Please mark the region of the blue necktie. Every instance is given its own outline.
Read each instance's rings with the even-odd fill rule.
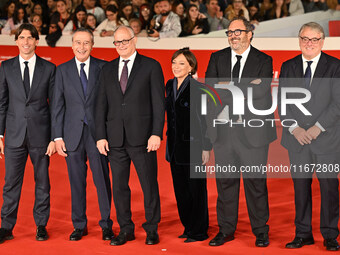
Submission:
[[[307,67],[304,75],[305,81],[305,85],[306,89],[310,89],[311,75],[311,65],[313,61],[307,61],[308,66]]]
[[[26,95],[26,99],[28,97],[30,89],[30,85],[29,70],[28,63],[30,62],[26,61],[24,62],[25,66],[24,73],[24,78],[23,82]]]
[[[85,71],[84,70],[85,63],[81,63],[80,65],[81,67],[80,74],[80,78],[83,89],[84,95],[86,100],[87,86],[88,82]],[[87,119],[85,114],[84,119],[84,123],[87,125],[88,124]]]

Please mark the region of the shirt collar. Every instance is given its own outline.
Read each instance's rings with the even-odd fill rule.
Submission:
[[[30,65],[32,62],[32,64],[36,62],[36,55],[35,54],[28,60],[23,59],[21,55],[19,55],[19,61],[21,65],[26,61],[28,61]]]
[[[90,55],[87,60],[83,62],[80,62],[75,56],[76,65],[79,66],[80,66],[81,63],[85,63],[85,66],[89,66],[90,62]]]
[[[121,57],[120,56],[119,62],[124,64],[123,60],[130,60],[130,63],[133,63],[136,57],[137,51],[135,51],[129,58],[125,59],[124,59]]]
[[[307,62],[308,61],[313,61],[312,65],[313,64],[315,64],[313,63],[317,64],[321,56],[321,51],[317,56],[310,60],[307,60],[302,54],[302,59],[303,63]]]
[[[242,60],[246,60],[249,54],[250,50],[250,44],[247,49],[241,54],[238,54],[232,50],[231,49],[232,54],[232,58],[234,58],[237,56],[235,55],[240,55],[242,56]]]

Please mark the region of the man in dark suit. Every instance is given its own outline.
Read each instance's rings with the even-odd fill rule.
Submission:
[[[86,194],[87,158],[88,158],[97,192],[99,205],[101,216],[99,223],[102,229],[102,240],[111,240],[113,237],[112,226],[113,222],[110,218],[111,202],[111,188],[107,158],[100,154],[96,146],[95,137],[95,125],[94,120],[95,102],[98,91],[98,79],[102,67],[106,62],[90,56],[94,41],[92,32],[83,28],[79,28],[74,34],[72,40],[72,47],[75,58],[57,67],[53,106],[52,124],[55,132],[55,141],[58,154],[66,158],[71,189],[72,203],[72,219],[74,230],[70,236],[70,240],[75,241],[80,240],[82,236],[87,235],[86,198]]]
[[[35,188],[35,202],[33,210],[34,219],[37,226],[36,239],[40,241],[49,239],[46,228],[50,213],[50,186],[48,170],[49,164],[49,158],[55,151],[55,146],[51,138],[50,108],[49,103],[52,97],[55,74],[55,65],[37,56],[35,50],[39,40],[39,33],[32,24],[22,24],[14,37],[19,50],[19,55],[2,63],[0,69],[0,155],[5,153],[5,184],[3,190],[3,202],[1,214],[0,243],[13,238],[12,231],[16,223],[19,202],[27,158],[29,153],[34,168]],[[3,137],[6,130],[6,141],[4,149]]]
[[[311,191],[312,177],[314,170],[319,181],[321,194],[320,230],[327,250],[339,250],[339,245],[336,239],[339,233],[338,227],[339,213],[339,200],[338,181],[340,142],[340,111],[339,107],[340,99],[340,60],[321,52],[324,42],[325,34],[322,27],[313,21],[302,26],[299,32],[299,43],[302,54],[295,57],[283,63],[280,75],[280,89],[290,87],[296,87],[308,89],[311,94],[311,99],[303,106],[309,111],[310,115],[306,115],[294,105],[287,105],[285,115],[280,111],[281,120],[290,119],[294,120],[298,123],[289,127],[283,127],[281,144],[288,150],[295,193],[295,221],[296,231],[294,240],[286,245],[286,248],[299,248],[305,245],[314,244],[311,221],[312,221],[312,196]],[[292,94],[291,98],[298,98],[298,95]]]
[[[160,218],[160,203],[157,176],[157,159],[156,151],[159,147],[161,142],[164,123],[164,113],[165,105],[164,94],[165,90],[163,74],[160,64],[153,59],[140,55],[136,50],[137,39],[130,27],[120,26],[115,32],[114,41],[119,57],[110,62],[103,67],[100,77],[100,87],[97,100],[96,115],[96,132],[97,146],[101,154],[107,155],[110,162],[113,180],[113,194],[120,231],[119,235],[111,241],[111,245],[121,245],[135,239],[134,232],[134,224],[131,219],[131,211],[130,207],[131,193],[128,185],[131,161],[134,163],[144,195],[145,216],[146,220],[143,227],[147,233],[146,244],[157,244],[159,240],[157,229]]]
[[[250,45],[253,36],[251,24],[243,18],[233,19],[228,28],[227,34],[230,47],[212,54],[209,63],[206,73],[206,83],[213,85],[217,84],[217,90],[222,100],[222,105],[218,107],[214,106],[207,116],[208,135],[213,143],[216,165],[233,167],[235,172],[216,173],[216,181],[218,194],[217,205],[217,216],[219,227],[219,233],[210,242],[210,246],[218,246],[234,239],[234,234],[237,224],[241,167],[266,166],[269,144],[276,139],[276,126],[263,120],[274,119],[273,114],[261,116],[252,113],[245,104],[245,115],[232,115],[232,105],[233,99],[230,91],[223,85],[232,83],[242,91],[245,98],[244,102],[247,102],[247,88],[253,88],[253,103],[255,108],[263,110],[270,108],[272,104],[271,89],[272,67],[272,58],[256,49]],[[269,217],[268,198],[266,179],[266,175],[262,173],[242,172],[249,217],[253,233],[256,235],[256,246],[264,247],[269,245],[268,231],[269,227],[267,223]],[[247,122],[253,119],[259,119],[263,122],[261,127],[251,127]],[[212,126],[215,118],[227,120],[229,124]]]

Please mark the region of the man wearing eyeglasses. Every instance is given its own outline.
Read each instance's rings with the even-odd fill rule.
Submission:
[[[286,245],[286,248],[300,248],[305,245],[314,244],[312,229],[312,197],[311,188],[313,171],[319,180],[321,196],[320,228],[326,250],[339,250],[339,245],[336,239],[339,233],[338,227],[339,211],[338,171],[339,165],[340,139],[340,105],[340,60],[321,52],[325,37],[324,29],[314,21],[301,26],[299,33],[299,43],[301,54],[283,63],[280,74],[280,89],[287,87],[297,87],[309,90],[311,94],[311,99],[303,105],[311,115],[305,115],[293,105],[286,107],[286,116],[279,111],[281,120],[294,119],[298,124],[290,127],[283,127],[281,144],[288,150],[290,162],[292,166],[291,173],[294,185],[295,197],[295,239]],[[296,98],[294,93],[291,98]]]
[[[119,57],[108,63],[103,67],[100,77],[100,89],[98,95],[96,111],[96,132],[97,146],[101,154],[108,155],[111,167],[113,183],[113,195],[120,232],[118,236],[111,241],[111,245],[120,245],[135,239],[134,230],[134,224],[131,218],[131,192],[129,186],[130,166],[132,161],[136,169],[144,196],[144,205],[146,222],[142,225],[147,234],[145,243],[149,245],[157,244],[159,240],[157,230],[160,219],[160,202],[157,178],[157,158],[156,151],[159,149],[162,137],[164,122],[164,111],[165,107],[164,96],[165,88],[163,74],[160,64],[155,60],[139,54],[136,50],[137,39],[131,27],[119,26],[114,34],[114,44]]]
[[[266,123],[264,119],[274,119],[273,114],[262,116],[252,114],[245,103],[245,115],[233,115],[233,98],[226,86],[232,84],[242,90],[245,102],[247,102],[248,88],[252,88],[254,106],[258,109],[269,109],[272,104],[271,89],[272,67],[272,58],[251,46],[253,36],[251,23],[243,18],[235,18],[231,22],[226,33],[228,37],[229,47],[212,54],[209,63],[206,73],[206,83],[210,84],[215,87],[222,101],[222,105],[217,107],[208,105],[208,113],[207,118],[208,134],[214,147],[215,159],[215,164],[220,166],[233,167],[234,172],[216,173],[216,181],[218,194],[217,205],[217,218],[220,232],[210,241],[209,245],[218,246],[234,239],[237,224],[240,182],[242,167],[257,167],[266,166],[269,144],[276,139],[276,127],[270,123]],[[266,179],[266,174],[259,172],[242,172],[245,194],[252,231],[256,237],[255,245],[259,247],[265,247],[269,245],[268,228],[267,222],[269,218],[268,197]],[[253,119],[262,120],[264,125],[258,127],[252,127],[247,123]],[[228,124],[213,126],[213,119],[223,119]]]
[[[88,159],[97,191],[99,206],[101,217],[99,224],[102,229],[102,240],[111,240],[113,236],[112,226],[113,222],[110,218],[111,202],[111,186],[109,174],[109,170],[107,158],[99,153],[96,147],[95,136],[95,124],[94,119],[95,103],[98,92],[98,80],[101,69],[106,62],[102,60],[95,58],[90,55],[94,44],[92,32],[84,28],[80,28],[73,33],[72,42],[72,47],[75,57],[65,63],[61,64],[57,69],[53,105],[52,124],[55,131],[55,142],[57,151],[60,156],[65,157],[67,165],[71,190],[72,206],[72,221],[74,229],[69,238],[72,241],[77,241],[87,234],[86,195],[87,159]]]

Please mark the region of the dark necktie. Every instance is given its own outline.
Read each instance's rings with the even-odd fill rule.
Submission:
[[[82,85],[85,98],[86,98],[87,86],[88,82],[85,71],[84,70],[85,63],[81,63],[80,66],[81,66],[80,73],[80,78]]]
[[[24,78],[23,82],[25,90],[26,96],[27,97],[28,97],[30,89],[30,85],[29,70],[28,63],[30,62],[26,61],[24,62],[25,66],[24,73]]]
[[[126,90],[128,79],[128,69],[127,65],[130,60],[123,60],[124,63],[124,67],[123,67],[120,79],[120,84],[123,95],[124,94]]]
[[[304,75],[305,81],[305,87],[308,89],[310,89],[311,75],[311,65],[313,61],[307,61],[308,66],[307,67]]]
[[[83,89],[84,95],[86,99],[87,86],[88,82],[85,71],[84,70],[85,63],[81,63],[80,66],[81,66],[80,73],[80,78]],[[84,123],[87,125],[88,124],[87,119],[85,114],[84,119]]]
[[[242,57],[241,55],[236,55],[237,59],[237,61],[233,68],[232,73],[232,80],[236,83],[238,83],[239,79],[240,66],[240,62]]]

